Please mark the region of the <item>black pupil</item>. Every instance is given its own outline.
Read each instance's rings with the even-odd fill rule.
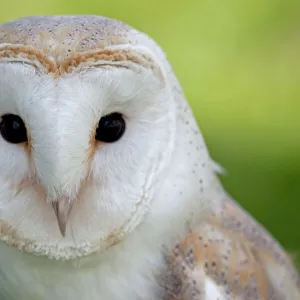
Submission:
[[[27,134],[25,125],[22,119],[17,115],[12,114],[9,114],[2,116],[2,119],[0,123],[0,132],[3,138],[8,142],[17,144],[18,143],[22,143],[27,141]]]
[[[98,126],[96,130],[96,134],[95,139],[101,141],[109,143],[114,142],[120,139],[122,136],[125,130],[125,122],[121,114],[119,113],[112,113],[101,118],[99,122]]]
[[[113,113],[108,115],[101,118],[97,127],[95,139],[101,141],[109,143],[117,141],[121,138],[125,131],[125,121],[120,113]],[[11,114],[3,115],[0,124],[0,132],[3,138],[8,142],[17,144],[18,143],[22,143],[27,141],[27,134],[25,125],[22,119],[17,115]]]

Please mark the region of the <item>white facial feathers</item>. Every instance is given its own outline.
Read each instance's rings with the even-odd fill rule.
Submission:
[[[164,215],[168,215],[171,224],[191,211],[191,206],[200,196],[201,202],[194,206],[202,210],[204,205],[211,205],[206,199],[216,181],[210,158],[195,121],[175,76],[161,49],[149,38],[121,22],[93,16],[62,17],[36,17],[20,20],[0,26],[0,114],[7,113],[20,115],[28,130],[28,143],[24,146],[12,145],[1,139],[0,150],[3,155],[0,177],[0,186],[3,195],[0,199],[0,213],[3,223],[2,238],[28,252],[61,258],[68,258],[85,255],[108,247],[122,240],[146,219],[158,224],[163,228]],[[121,113],[126,123],[126,129],[121,139],[114,143],[95,142],[95,131],[100,118],[114,112]],[[54,211],[57,216],[62,234],[66,231],[64,239],[59,232]],[[16,163],[8,165],[4,162],[12,160]],[[13,228],[13,238],[11,231],[5,228]]]
[[[13,152],[21,152],[20,160],[28,167],[15,183],[20,198],[25,189],[38,187],[40,199],[31,199],[26,202],[27,210],[36,205],[36,201],[52,204],[57,215],[61,232],[65,234],[65,228],[70,211],[70,227],[74,233],[76,221],[71,221],[79,218],[78,224],[83,225],[78,231],[86,234],[90,227],[96,229],[104,239],[121,226],[128,223],[116,236],[131,229],[130,221],[138,222],[147,209],[153,187],[153,180],[159,175],[159,166],[163,166],[166,162],[161,160],[170,149],[170,142],[174,136],[175,124],[173,102],[172,96],[166,100],[169,94],[169,86],[149,70],[142,68],[132,70],[122,66],[116,67],[108,64],[91,68],[79,73],[71,74],[55,79],[46,74],[38,74],[32,67],[15,63],[1,64],[0,92],[2,96],[0,102],[0,112],[20,115],[27,128],[29,140],[27,150],[19,145],[10,145],[1,140],[1,148],[13,147]],[[95,141],[95,132],[100,118],[114,112],[121,113],[126,123],[125,133],[118,142],[109,144]],[[29,220],[23,220],[27,224],[20,231],[34,232]],[[138,218],[132,218],[136,210],[136,204],[143,211]],[[43,214],[50,215],[42,207],[38,219],[48,219]],[[49,225],[49,234],[57,235],[57,229]],[[83,216],[86,210],[86,220],[75,211],[80,209]],[[1,180],[9,180],[4,172]],[[76,201],[74,212],[70,209]],[[83,224],[88,224],[87,229]]]

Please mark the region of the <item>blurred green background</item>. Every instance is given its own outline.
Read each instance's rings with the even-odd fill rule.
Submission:
[[[229,173],[221,178],[228,191],[261,222],[265,225],[292,254],[300,254],[300,64],[300,0],[254,0],[250,1],[232,0],[122,0],[87,0],[83,1],[65,0],[16,0],[1,2],[0,21],[4,22],[21,16],[43,14],[97,14],[119,19],[145,32],[155,39],[164,49],[184,89],[201,127],[212,155]]]

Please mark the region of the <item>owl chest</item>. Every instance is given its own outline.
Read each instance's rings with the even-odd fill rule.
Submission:
[[[155,263],[155,257],[149,260],[146,258],[142,259],[132,253],[125,253],[123,259],[118,258],[114,261],[109,261],[101,260],[101,262],[91,261],[82,265],[79,261],[72,264],[54,261],[41,257],[34,257],[28,254],[22,253],[15,249],[0,242],[0,255],[1,259],[0,272],[0,300],[64,300],[68,299],[77,300],[122,300],[126,299],[137,300],[147,300],[162,299],[162,289],[156,277],[160,265]]]

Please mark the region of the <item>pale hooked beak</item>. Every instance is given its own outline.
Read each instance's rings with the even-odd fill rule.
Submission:
[[[56,200],[58,201],[52,202],[52,204],[58,223],[59,229],[63,237],[65,237],[67,223],[69,215],[70,212],[73,205],[73,201],[71,201],[67,198],[62,198],[58,199]]]

